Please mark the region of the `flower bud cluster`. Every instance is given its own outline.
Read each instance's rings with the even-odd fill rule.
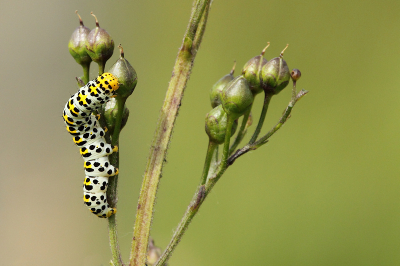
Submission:
[[[92,31],[84,25],[82,20],[76,10],[81,25],[76,28],[71,37],[68,45],[70,53],[79,64],[83,65],[90,64],[91,61],[94,61],[99,64],[104,65],[108,59],[112,56],[114,48],[114,41],[105,29],[100,28],[99,23],[96,17],[92,14],[96,20],[96,26]]]
[[[268,60],[263,57],[269,44],[261,51],[261,54],[250,59],[243,67],[241,76],[233,77],[234,69],[215,83],[210,92],[210,97],[211,105],[214,109],[207,114],[206,119],[206,133],[208,134],[210,141],[220,144],[224,142],[228,116],[236,120],[247,112],[250,112],[255,96],[263,91],[267,99],[283,90],[288,84],[291,78],[295,82],[301,75],[300,70],[294,69],[291,73],[286,62],[283,58],[283,54],[287,47],[283,50],[279,56]],[[265,104],[270,101],[265,101]]]
[[[234,67],[231,72],[223,77],[215,83],[210,92],[211,107],[215,108],[207,114],[205,126],[206,132],[211,142],[218,144],[224,143],[226,133],[228,124],[228,116],[235,120],[232,127],[231,136],[235,133],[238,124],[237,119],[241,116],[251,107],[254,98],[250,90],[249,85],[243,75],[234,78],[233,74],[234,72]]]
[[[268,46],[264,48],[261,54],[249,60],[244,66],[242,72],[244,76],[250,84],[251,91],[252,91],[254,96],[255,95],[263,91],[270,96],[278,94],[281,91],[287,86],[291,77],[290,71],[286,62],[283,58],[283,54],[287,46],[281,53],[279,57],[272,58],[268,61],[263,57],[267,47],[270,46],[268,42]]]
[[[114,41],[106,30],[100,27],[97,19],[95,15],[91,13],[94,16],[96,24],[95,28],[92,30],[84,26],[82,19],[77,12],[80,23],[79,27],[76,28],[72,35],[68,45],[71,54],[78,64],[82,65],[85,71],[86,67],[86,78],[84,75],[85,84],[89,79],[89,66],[92,60],[99,65],[99,74],[102,74],[106,63],[113,54],[114,48]],[[119,102],[115,99],[110,99],[108,103],[101,110],[101,115],[104,115],[105,126],[106,126],[112,135],[117,118],[118,112],[123,112],[122,116],[121,129],[126,123],[129,115],[129,111],[125,105],[126,99],[131,95],[135,88],[137,83],[137,75],[135,70],[129,62],[129,61],[125,59],[123,48],[119,44],[120,52],[120,57],[108,71],[118,78],[119,88],[116,93],[121,100]]]

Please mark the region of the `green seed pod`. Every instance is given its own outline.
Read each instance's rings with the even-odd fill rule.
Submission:
[[[294,82],[296,82],[299,78],[300,80],[301,74],[301,73],[299,69],[293,69],[291,73],[291,77]]]
[[[212,108],[214,108],[221,104],[221,93],[228,83],[234,79],[234,77],[233,75],[235,70],[236,62],[235,62],[233,67],[230,73],[224,76],[219,80],[215,83],[211,89],[210,94],[210,99]]]
[[[253,95],[249,88],[247,80],[242,76],[238,76],[228,84],[222,94],[222,104],[224,109],[228,115],[232,116],[233,120],[238,118],[245,113],[248,108],[250,108],[254,100]]]
[[[283,54],[287,47],[281,52],[280,56],[272,59],[265,65],[263,66],[261,74],[261,80],[263,88],[266,94],[273,95],[277,94],[287,86],[289,82],[291,77],[289,68],[285,60],[283,60]]]
[[[260,55],[254,57],[247,62],[244,66],[242,70],[242,74],[246,79],[248,81],[250,90],[251,90],[254,96],[263,91],[263,89],[261,85],[260,76],[261,71],[263,66],[268,62],[264,57],[265,52],[268,47],[270,44],[268,41],[268,44],[263,50]]]
[[[86,45],[87,51],[92,60],[100,65],[105,65],[106,61],[112,56],[114,48],[114,42],[113,40],[107,31],[99,27],[99,23],[95,15],[91,13],[96,19],[96,27],[90,31]]]
[[[104,115],[105,120],[108,131],[111,136],[113,134],[116,122],[117,116],[118,111],[121,106],[119,106],[118,101],[114,98],[110,98],[110,99],[106,104],[102,106],[102,112]],[[124,109],[122,118],[121,129],[126,125],[129,115],[129,109],[124,104]]]
[[[135,70],[131,65],[128,60],[127,61],[124,57],[124,53],[123,49],[121,45],[119,45],[120,51],[120,57],[108,71],[118,78],[118,82],[120,83],[119,89],[117,90],[117,94],[123,98],[126,98],[130,96],[133,92],[136,86],[137,82],[137,75]]]
[[[83,65],[87,65],[91,63],[92,59],[91,58],[88,54],[86,49],[86,45],[87,39],[90,32],[90,29],[85,26],[84,25],[82,20],[78,13],[78,11],[75,11],[79,18],[80,24],[74,31],[72,35],[68,44],[69,51],[72,56],[76,61],[79,64],[83,66]]]
[[[218,144],[220,144],[224,143],[227,124],[228,117],[227,114],[223,108],[221,104],[213,109],[206,115],[205,124],[205,130],[211,142]],[[231,136],[233,136],[237,128],[238,122],[236,119],[232,127]]]

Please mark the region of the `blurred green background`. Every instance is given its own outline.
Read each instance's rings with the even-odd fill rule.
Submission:
[[[298,68],[303,72],[297,88],[311,91],[296,106],[288,123],[263,147],[242,157],[226,172],[201,209],[170,261],[170,266],[187,265],[400,265],[400,246],[399,81],[395,80],[399,72],[400,1],[276,1],[215,1],[212,5],[208,24],[185,95],[175,129],[159,189],[151,234],[162,249],[167,245],[199,182],[208,141],[204,128],[204,116],[211,110],[208,93],[212,85],[230,70],[235,59],[239,70],[248,59],[259,54],[268,41],[272,43],[266,54],[267,59],[277,56],[286,44],[290,44],[284,56],[290,68]],[[61,114],[65,102],[77,89],[75,77],[81,75],[81,70],[67,51],[67,42],[79,22],[74,12],[77,8],[86,26],[93,28],[95,23],[90,11],[96,14],[102,27],[110,33],[116,44],[122,43],[126,57],[136,69],[139,79],[138,85],[128,104],[131,114],[128,125],[122,132],[118,214],[119,238],[124,260],[128,259],[138,194],[148,152],[159,112],[189,17],[192,1],[18,1],[3,1],[0,19],[1,44],[0,85],[1,156],[0,199],[1,204],[0,249],[1,265],[107,265],[110,258],[107,222],[92,215],[82,203],[83,162],[62,121]],[[272,99],[264,131],[276,123],[290,99],[290,87]],[[257,117],[262,108],[259,96],[253,113]],[[118,48],[107,65],[106,70],[117,60]],[[92,64],[91,78],[97,76],[97,65]]]

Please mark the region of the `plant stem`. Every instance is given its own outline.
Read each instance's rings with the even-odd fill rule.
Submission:
[[[110,246],[112,254],[112,259],[113,265],[118,266],[124,266],[122,259],[120,251],[118,241],[117,234],[116,213],[108,218],[109,236]],[[111,145],[119,145],[119,137],[121,129],[122,120],[124,109],[126,99],[118,96],[116,98],[118,108],[118,112],[116,117],[116,121],[111,141]],[[109,183],[107,191],[107,196],[108,202],[111,207],[116,207],[117,201],[118,201],[117,194],[118,174],[109,178]],[[114,167],[119,168],[119,152],[115,152],[109,156],[110,162]]]
[[[211,162],[214,154],[215,148],[219,145],[211,141],[209,141],[206,157],[201,180],[201,185],[204,185],[206,182],[208,174],[210,167]]]
[[[82,65],[83,71],[83,76],[82,78],[84,79],[82,79],[85,85],[86,84],[89,82],[90,63],[89,63],[87,64]]]
[[[278,130],[281,128],[281,127],[287,120],[290,116],[290,114],[294,106],[301,97],[302,97],[309,92],[308,91],[302,90],[290,101],[283,114],[279,121],[267,134],[260,138],[257,142],[248,144],[244,147],[243,148],[238,150],[230,157],[228,161],[228,165],[229,165],[233,164],[235,160],[244,154],[251,150],[255,150],[263,145],[268,142],[269,138]]]
[[[100,62],[99,64],[98,62],[99,70],[99,75],[102,75],[104,72],[105,66],[105,62],[103,63],[104,62]]]
[[[162,109],[159,116],[158,123],[152,143],[144,175],[138,203],[131,250],[130,257],[130,266],[144,266],[146,261],[149,234],[153,215],[153,209],[157,190],[170,139],[186,85],[189,78],[193,64],[203,36],[211,4],[211,0],[195,0],[187,29],[183,39],[183,43],[178,53],[172,75]]]
[[[222,167],[226,166],[229,155],[229,149],[230,141],[232,130],[233,125],[235,120],[232,115],[229,115],[228,113],[227,120],[227,124],[226,128],[224,145],[223,150],[221,161],[221,163]]]
[[[250,107],[246,112],[243,117],[242,121],[241,126],[234,142],[230,148],[229,153],[230,156],[232,154],[243,139],[247,132],[246,127],[249,116],[252,108]]]
[[[188,207],[172,238],[170,242],[158,261],[154,266],[163,266],[167,261],[184,234],[192,220],[198,211],[207,196],[223,174],[229,166],[233,164],[236,159],[250,150],[254,150],[258,148],[267,142],[270,137],[286,122],[290,114],[292,109],[297,101],[308,92],[306,91],[301,91],[295,98],[291,100],[289,104],[286,108],[284,113],[280,119],[277,125],[272,128],[269,132],[258,141],[252,145],[248,144],[243,148],[237,151],[236,153],[229,157],[225,166],[223,164],[221,159],[220,165],[212,176],[209,178],[204,186],[200,186],[195,194],[194,198]]]
[[[263,125],[268,108],[272,95],[264,94],[264,102],[263,107],[259,121],[256,129],[250,141],[249,140],[249,144],[251,144],[255,142],[260,132]]]

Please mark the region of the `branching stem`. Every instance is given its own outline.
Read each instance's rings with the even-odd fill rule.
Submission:
[[[250,113],[252,108],[250,107],[243,116],[241,126],[233,144],[231,146],[229,151],[229,155],[231,155],[232,154],[243,139],[247,132],[247,124]]]
[[[205,162],[202,175],[201,181],[201,185],[205,185],[209,171],[211,162],[213,158],[215,151],[215,150],[218,146],[219,145],[211,141],[209,141]]]
[[[257,127],[250,141],[249,140],[249,144],[254,143],[258,137],[259,134],[262,128],[269,105],[272,95],[264,94],[264,100],[263,107],[259,120]]]
[[[200,186],[195,195],[192,201],[188,207],[169,244],[155,266],[162,266],[166,263],[188,227],[193,218],[196,214],[207,196],[229,166],[232,165],[237,158],[251,150],[255,150],[267,142],[270,137],[286,122],[296,102],[308,92],[303,90],[295,97],[292,98],[279,121],[268,133],[255,143],[246,145],[244,148],[240,149],[228,158],[226,166],[221,159],[221,162],[214,174],[213,173],[204,186]]]

